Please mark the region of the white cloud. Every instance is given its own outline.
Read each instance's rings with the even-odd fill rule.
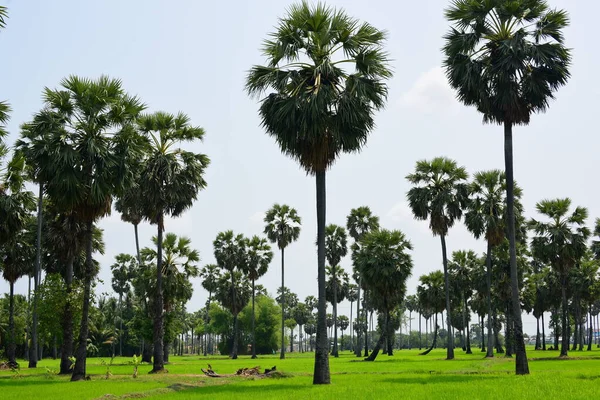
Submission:
[[[409,108],[426,114],[437,113],[453,114],[459,110],[459,104],[455,97],[455,94],[449,85],[442,67],[435,67],[420,75],[409,90],[402,94],[399,102],[401,107]]]

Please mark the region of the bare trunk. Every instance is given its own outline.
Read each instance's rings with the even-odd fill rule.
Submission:
[[[492,248],[491,243],[488,239],[487,243],[486,266],[486,278],[487,292],[488,314],[487,346],[487,350],[486,357],[493,358],[494,354],[493,349],[494,349],[493,342],[493,332],[492,325],[493,327],[492,317],[493,313],[492,304],[492,294],[491,287],[492,265],[491,256]],[[482,342],[484,339],[482,335]]]
[[[569,339],[569,335],[568,331],[569,331],[567,315],[568,311],[568,305],[566,293],[566,277],[563,276],[561,279],[562,281],[561,287],[562,301],[562,341],[560,357],[567,357],[568,355]]]
[[[587,351],[591,351],[592,350],[593,332],[593,323],[592,308],[590,303],[588,310],[589,316],[588,322],[589,326],[589,331],[588,342]]]
[[[337,276],[337,271],[334,270],[333,289],[333,295],[334,299],[333,303],[334,333],[334,342],[332,354],[335,357],[339,357],[337,338],[337,284],[336,280]]]
[[[238,348],[237,350],[238,344],[238,314],[236,309],[233,315],[233,333],[232,348],[230,354],[231,359],[238,359]],[[232,268],[231,273],[232,297],[232,303],[235,307],[236,302],[235,297],[235,285],[234,272]]]
[[[36,247],[36,253],[34,277],[34,291],[33,310],[31,336],[31,348],[29,354],[29,368],[36,368],[38,359],[37,357],[38,341],[38,312],[37,308],[38,304],[38,291],[41,275],[41,249],[43,213],[43,184],[40,183],[39,186],[37,220]]]
[[[9,342],[7,348],[8,363],[10,367],[17,367],[16,356],[16,344],[15,340],[16,338],[15,334],[14,317],[14,283],[12,280],[9,284]]]
[[[435,326],[433,338],[431,346],[425,351],[422,353],[419,354],[421,355],[426,355],[430,353],[436,346],[437,342],[437,334],[438,330],[437,317],[437,313],[436,313],[434,318],[435,324]]]
[[[71,381],[77,381],[85,379],[86,374],[87,343],[89,327],[89,312],[91,297],[91,282],[93,277],[92,238],[93,223],[89,221],[86,227],[86,253],[84,281],[84,287],[82,311],[82,316],[78,341],[78,345],[75,354],[76,359],[72,374]]]
[[[357,293],[357,299],[356,318],[355,320],[357,324],[360,324],[360,315],[361,289],[362,279],[360,276],[359,279]],[[361,329],[356,329],[356,343],[355,356],[360,357],[362,352]]]
[[[61,357],[60,370],[59,374],[64,375],[71,373],[72,362],[70,358],[73,354],[73,313],[71,304],[73,271],[73,265],[74,261],[72,256],[67,262],[65,275],[66,295],[66,299],[61,320],[61,324],[63,333],[63,338],[61,346]]]
[[[282,272],[281,295],[281,342],[280,359],[285,359],[285,349],[284,342],[285,336],[284,332],[285,324],[284,325],[285,319],[285,295],[284,288],[285,290],[284,281],[284,249],[282,246],[281,251],[281,268]]]
[[[524,340],[522,318],[521,312],[516,253],[515,223],[514,206],[514,183],[513,158],[512,123],[504,122],[505,154],[506,183],[507,201],[508,231],[511,279],[512,300],[514,329],[514,338],[516,358],[515,369],[516,374],[521,375],[529,374],[529,369]]]
[[[251,358],[256,360],[257,356],[256,354],[255,333],[255,281],[253,278],[252,283],[252,340],[251,344],[252,348],[252,354]]]
[[[162,282],[163,235],[163,215],[161,214],[158,218],[157,229],[157,264],[156,275],[157,279],[156,284],[156,294],[154,315],[153,328],[153,352],[154,352],[152,373],[160,373],[164,371],[164,364],[165,362],[163,344],[164,338],[164,304]]]
[[[368,315],[366,306],[367,304],[367,292],[365,289],[363,296],[364,297],[364,301],[363,308],[364,308],[363,312],[365,315],[365,322],[364,343],[364,356],[367,357],[368,355],[368,333],[369,329],[368,320]]]
[[[325,265],[325,236],[326,214],[326,174],[324,170],[316,173],[317,221],[318,272],[318,311],[317,322],[315,362],[313,378],[313,384],[330,384],[330,374],[328,354],[328,345],[326,315],[326,288]]]
[[[449,360],[454,359],[454,343],[452,330],[451,323],[449,316],[451,312],[450,295],[449,277],[448,270],[447,253],[446,248],[445,235],[441,235],[442,252],[444,272],[445,287],[446,307],[447,316],[446,320],[447,330],[447,359]]]
[[[546,350],[545,330],[544,314],[542,311],[541,315],[542,327],[542,349],[545,350]]]
[[[464,325],[466,328],[467,335],[466,336],[466,354],[472,354],[470,339],[469,326],[468,322],[466,319],[466,314],[468,310],[467,300],[465,296],[464,302],[465,316],[465,320]]]

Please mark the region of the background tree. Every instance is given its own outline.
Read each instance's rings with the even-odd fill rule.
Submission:
[[[283,152],[297,160],[308,173],[316,176],[319,309],[317,323],[317,346],[315,356],[314,384],[330,384],[326,322],[325,236],[326,216],[326,171],[341,153],[356,152],[363,146],[374,125],[373,114],[384,106],[387,95],[385,80],[392,76],[387,56],[382,47],[386,35],[369,24],[352,19],[341,10],[336,10],[321,4],[311,5],[306,1],[290,6],[286,16],[280,19],[278,28],[264,44],[267,66],[253,66],[246,80],[246,89],[252,96],[259,96],[268,91],[272,91],[261,101],[260,116],[267,133],[275,138]],[[354,67],[350,72],[342,69],[345,63]]]
[[[337,334],[337,304],[345,299],[346,291],[342,290],[347,288],[348,282],[346,278],[346,288],[343,287],[343,275],[339,264],[342,258],[346,256],[348,251],[347,244],[347,237],[346,230],[342,227],[330,223],[325,230],[325,250],[326,258],[329,264],[329,273],[331,285],[331,302],[333,307],[334,329],[334,338],[332,354],[335,357],[339,357],[338,351]],[[338,293],[338,283],[342,284],[340,290]],[[338,300],[338,294],[342,297]]]
[[[472,281],[473,274],[479,263],[479,259],[475,253],[471,250],[467,251],[462,250],[453,252],[451,261],[449,264],[449,272],[452,277],[453,291],[457,293],[460,300],[460,316],[463,329],[467,329],[466,339],[466,343],[463,343],[467,354],[472,354],[470,343],[469,325],[470,315],[468,304],[470,298],[473,294]]]
[[[436,347],[438,332],[437,315],[445,310],[445,300],[444,277],[443,272],[439,271],[434,271],[426,275],[422,275],[419,279],[420,283],[417,288],[417,295],[420,303],[421,303],[424,317],[428,320],[428,316],[434,315],[434,327],[432,345],[424,352],[420,355],[427,355],[432,349]]]
[[[210,321],[209,319],[210,315],[209,313],[210,305],[212,300],[212,296],[218,288],[218,282],[221,276],[218,265],[214,264],[207,264],[202,268],[200,272],[200,276],[202,279],[202,286],[208,293],[208,297],[206,307],[204,323],[208,325]],[[204,356],[207,356],[208,350],[208,345],[206,337],[208,332],[205,332],[204,337],[205,337],[204,350]]]
[[[367,233],[361,240],[361,249],[353,255],[355,264],[364,281],[366,286],[373,294],[372,299],[376,309],[385,317],[385,326],[378,342],[367,361],[374,361],[380,348],[389,334],[390,318],[390,312],[403,301],[406,291],[406,281],[410,277],[413,266],[412,259],[407,250],[412,250],[412,246],[401,231],[389,231],[384,229]],[[388,340],[388,355],[392,355],[392,348]]]
[[[590,235],[590,231],[585,225],[588,214],[587,208],[577,206],[573,212],[569,213],[571,202],[569,198],[551,200],[543,200],[536,204],[537,211],[548,218],[550,222],[544,222],[531,219],[529,225],[536,235],[531,242],[531,247],[534,255],[540,260],[549,264],[557,274],[560,280],[562,300],[562,327],[563,337],[561,349],[561,356],[567,356],[569,344],[568,325],[567,315],[568,311],[567,286],[570,271],[581,261],[587,249],[587,241]]]
[[[304,343],[302,339],[303,337],[303,328],[306,323],[310,320],[311,316],[311,311],[305,303],[298,303],[294,308],[292,314],[293,318],[297,323],[299,327],[299,331],[300,341],[299,339],[300,347],[299,351],[303,352],[306,351],[304,347]]]
[[[352,247],[353,251],[358,248],[361,238],[367,233],[379,228],[379,217],[372,214],[371,209],[367,206],[363,206],[351,210],[347,218],[346,225],[349,235],[354,239],[354,243]],[[360,293],[362,286],[360,274],[358,274],[357,309],[357,321],[360,313],[360,306],[361,298]],[[357,357],[361,357],[361,334],[362,330],[358,329],[357,334],[355,353]],[[368,357],[368,347],[366,343],[366,334],[365,337],[365,352],[364,356]],[[362,295],[365,296],[366,292]],[[366,324],[366,320],[363,322]]]
[[[446,309],[449,313],[451,309],[450,298],[450,290],[446,244],[446,237],[450,228],[460,219],[468,203],[468,187],[466,182],[468,175],[464,168],[457,166],[455,161],[442,157],[437,157],[430,161],[423,160],[417,162],[414,174],[409,174],[406,178],[414,187],[410,189],[407,195],[410,206],[416,219],[423,220],[429,219],[429,226],[434,236],[439,236],[441,241],[444,272],[444,284],[446,300]],[[454,344],[450,321],[447,317],[448,340],[447,345],[447,359],[454,359]]]
[[[281,260],[282,278],[281,289],[285,288],[284,281],[284,251],[287,246],[298,239],[300,233],[301,219],[298,215],[295,209],[285,205],[274,204],[272,208],[268,210],[264,218],[265,226],[264,232],[272,243],[276,243],[281,252]],[[281,342],[280,359],[285,359],[284,332],[284,316],[286,308],[285,303],[281,303],[281,308],[282,312],[281,319]],[[284,296],[280,300],[285,301]]]
[[[132,272],[135,271],[136,265],[136,259],[130,255],[121,253],[115,257],[115,263],[111,265],[112,275],[112,281],[111,279],[112,288],[119,297],[118,309],[120,313],[119,344],[119,356],[122,356],[122,339],[121,335],[123,331],[122,304],[123,295],[124,295],[130,291],[130,281],[132,277]]]
[[[563,44],[564,39],[562,31],[569,23],[567,12],[550,8],[545,0],[519,0],[508,2],[492,2],[485,0],[460,0],[452,3],[445,13],[447,19],[454,25],[445,37],[444,56],[444,65],[450,86],[456,89],[459,100],[468,106],[475,106],[483,115],[483,123],[495,123],[504,125],[504,146],[506,181],[508,233],[511,271],[511,283],[516,345],[516,374],[529,374],[523,334],[517,273],[514,204],[514,184],[512,138],[513,125],[529,125],[531,113],[543,112],[547,109],[555,91],[569,79],[570,51]]]
[[[233,270],[223,274],[219,280],[216,296],[217,300],[230,312],[233,317],[232,325],[231,337],[228,343],[231,347],[229,352],[231,359],[237,359],[239,338],[238,321],[238,315],[250,301],[251,292],[251,288],[241,271],[237,270]]]
[[[257,236],[253,236],[247,243],[246,253],[245,273],[252,282],[252,359],[257,358],[256,353],[255,328],[255,281],[261,277],[267,272],[269,265],[273,258],[273,253],[266,240]]]
[[[206,155],[177,148],[176,145],[183,142],[193,143],[202,141],[205,133],[202,128],[191,125],[188,116],[182,113],[174,115],[163,112],[143,115],[138,119],[138,128],[147,141],[145,162],[140,172],[140,181],[145,183],[142,188],[142,207],[144,219],[157,226],[157,240],[156,275],[157,295],[155,302],[153,341],[154,346],[153,373],[164,371],[163,349],[164,333],[164,322],[162,288],[163,233],[165,229],[165,216],[177,217],[190,208],[197,197],[199,191],[206,187],[204,173],[209,164],[209,159]]]
[[[228,272],[226,277],[231,280],[230,284],[225,285],[223,276],[219,282],[219,300],[225,308],[229,309],[233,315],[233,341],[230,356],[233,359],[237,359],[238,333],[238,324],[237,315],[247,303],[249,299],[243,297],[236,299],[236,296],[245,295],[245,287],[243,283],[236,283],[234,279],[244,277],[242,271],[246,271],[247,259],[246,249],[247,247],[247,239],[241,234],[235,235],[231,230],[223,232],[220,232],[213,243],[215,258],[219,267]],[[222,299],[226,294],[232,297],[228,300]],[[241,272],[236,274],[236,270]]]
[[[408,295],[410,296],[406,296],[406,298],[404,302],[404,305],[409,312],[409,327],[408,344],[408,348],[412,350],[411,336],[412,338],[412,312],[418,311],[418,300],[416,295]],[[420,336],[420,332],[419,330],[419,334]]]

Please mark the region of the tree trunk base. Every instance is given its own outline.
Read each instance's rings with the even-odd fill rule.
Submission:
[[[149,372],[149,374],[164,374],[168,373],[168,370],[164,368],[160,369],[154,369]]]

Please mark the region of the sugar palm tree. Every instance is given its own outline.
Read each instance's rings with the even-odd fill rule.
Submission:
[[[362,206],[357,208],[352,209],[347,217],[346,225],[349,234],[354,240],[353,249],[357,247],[360,240],[365,234],[379,228],[379,217],[372,214],[371,209],[367,206]],[[360,274],[358,274],[357,305],[357,322],[360,314],[360,306],[361,298],[360,293],[362,286]],[[357,357],[361,357],[361,340],[360,336],[361,330],[357,330],[357,345],[355,351]],[[365,334],[365,352],[364,356],[367,357],[368,355],[367,336]],[[366,292],[362,295],[366,297]],[[365,318],[365,325],[367,322]]]
[[[600,223],[600,218],[596,218],[594,228],[593,235],[594,237],[599,239],[599,240],[593,240],[591,245],[591,249],[593,253],[596,260],[600,260]]]
[[[485,237],[487,243],[486,260],[486,272],[488,311],[488,326],[492,326],[492,299],[491,288],[492,266],[492,250],[504,240],[506,229],[506,183],[505,174],[499,170],[490,170],[476,173],[472,182],[469,187],[471,199],[469,203],[468,210],[465,214],[465,224],[467,228],[476,238]],[[487,357],[493,357],[493,340],[492,329],[488,330]],[[516,195],[521,195],[519,190]]]
[[[146,158],[140,172],[140,181],[144,184],[140,187],[142,194],[142,216],[157,227],[157,255],[156,260],[157,292],[155,300],[155,307],[153,333],[154,355],[152,373],[164,372],[163,346],[164,332],[163,296],[162,292],[163,233],[165,229],[165,217],[178,217],[191,207],[196,199],[199,191],[206,187],[204,173],[209,164],[209,159],[206,155],[185,150],[176,146],[182,142],[195,143],[203,140],[205,130],[196,126],[192,126],[188,117],[182,113],[175,115],[163,112],[143,115],[138,118],[138,128],[147,140]]]
[[[43,175],[51,177],[47,183],[46,192],[53,203],[65,212],[72,212],[85,226],[86,246],[86,261],[81,325],[75,356],[76,360],[71,380],[83,380],[86,375],[86,365],[89,313],[91,294],[91,285],[95,272],[93,258],[93,223],[110,213],[113,198],[121,193],[131,179],[128,168],[138,155],[136,136],[130,126],[143,107],[138,99],[127,95],[122,88],[120,81],[103,76],[96,80],[70,76],[62,81],[60,90],[44,89],[45,108],[58,115],[62,123],[60,129],[50,133],[48,144],[51,154],[55,155],[45,167],[49,173]]]
[[[390,318],[391,311],[401,304],[404,299],[406,291],[406,283],[412,272],[413,265],[411,256],[408,251],[412,250],[412,246],[403,233],[397,230],[393,231],[383,229],[370,232],[362,237],[360,250],[353,254],[354,262],[367,288],[373,293],[372,300],[378,312],[385,316],[385,325],[379,340],[371,355],[365,360],[374,361],[389,332]],[[392,355],[391,345],[388,349],[388,354]]]
[[[449,272],[452,277],[452,282],[456,292],[458,293],[461,301],[461,311],[462,325],[466,330],[466,338],[465,349],[467,354],[472,354],[470,343],[469,324],[468,325],[469,313],[468,303],[473,293],[473,286],[472,281],[474,273],[477,269],[480,260],[473,250],[460,250],[452,253],[452,259],[449,265]]]
[[[325,276],[326,172],[340,154],[359,151],[374,127],[374,113],[384,106],[387,96],[385,80],[391,77],[387,56],[382,47],[386,34],[367,23],[361,23],[340,10],[335,10],[322,4],[310,5],[306,0],[291,6],[285,17],[281,18],[276,31],[264,44],[263,51],[267,59],[267,66],[253,66],[247,77],[246,88],[250,94],[257,97],[269,92],[261,101],[260,116],[267,133],[275,138],[282,152],[293,158],[310,174],[316,176],[319,309],[317,323],[314,384],[330,384],[326,322]],[[353,68],[347,70],[343,69],[344,64]]]
[[[325,250],[326,258],[329,264],[332,287],[332,300],[334,324],[334,342],[332,354],[335,357],[339,357],[337,342],[337,315],[338,293],[339,295],[337,286],[339,282],[341,271],[340,263],[342,258],[346,256],[348,251],[346,230],[338,225],[330,224],[325,228]]]
[[[111,266],[112,276],[111,285],[115,293],[119,296],[118,307],[120,315],[119,342],[119,356],[122,356],[122,339],[121,335],[123,331],[123,314],[122,303],[123,295],[129,293],[130,289],[130,282],[132,278],[132,274],[140,263],[137,263],[137,259],[128,254],[120,253],[115,258],[115,262]]]
[[[417,296],[422,307],[424,315],[435,315],[434,320],[434,325],[433,340],[431,346],[420,355],[426,355],[436,346],[438,334],[438,314],[444,311],[445,307],[444,275],[441,271],[437,270],[426,275],[422,275],[419,279],[420,283],[417,288]]]
[[[247,302],[242,299],[236,299],[237,294],[244,292],[241,288],[241,283],[236,283],[234,279],[243,277],[242,272],[247,270],[247,239],[241,234],[235,235],[231,230],[219,233],[213,243],[215,259],[220,268],[227,272],[227,277],[232,280],[230,284],[226,285],[222,281],[219,285],[222,290],[220,294],[222,303],[233,313],[233,343],[230,355],[232,359],[237,359],[238,333],[238,324],[237,315],[243,308]],[[226,292],[232,298],[229,300],[222,300]]]
[[[429,220],[429,226],[434,236],[439,236],[441,241],[444,273],[444,285],[446,300],[446,308],[448,315],[451,311],[447,253],[446,248],[446,237],[450,228],[460,219],[468,203],[468,187],[466,181],[468,177],[465,168],[458,166],[455,161],[442,157],[437,157],[430,161],[424,160],[417,162],[415,172],[406,177],[409,182],[415,186],[407,194],[410,206],[416,219],[423,220]],[[447,317],[447,359],[454,359],[454,345],[450,319]]]
[[[563,29],[569,24],[568,14],[562,10],[551,9],[545,0],[490,1],[486,0],[455,0],[445,13],[447,19],[454,25],[445,37],[446,43],[444,47],[446,73],[450,84],[457,92],[459,100],[468,106],[475,106],[483,115],[483,123],[495,123],[504,125],[504,146],[507,200],[508,235],[510,246],[511,284],[513,312],[515,320],[516,358],[516,374],[529,374],[523,336],[517,273],[514,204],[514,183],[512,141],[513,125],[528,125],[532,113],[545,111],[556,90],[565,84],[569,78],[570,52],[564,45]]]
[[[209,322],[209,311],[212,300],[212,296],[218,288],[218,282],[221,276],[219,266],[215,264],[206,264],[200,271],[200,276],[202,279],[202,287],[209,293],[206,305],[205,316],[204,322],[206,326]],[[206,339],[207,333],[205,329],[204,337],[205,336],[204,352],[204,356],[207,356],[208,352],[207,340]]]
[[[409,321],[408,342],[408,349],[412,349],[411,337],[412,329],[412,312],[418,311],[418,300],[416,295],[410,295],[408,296],[407,296],[404,302],[404,306],[405,306],[407,311],[409,311]],[[420,330],[419,333],[420,335]]]
[[[273,253],[266,240],[255,235],[247,241],[246,253],[246,262],[244,266],[246,275],[252,282],[252,355],[252,359],[257,358],[256,354],[255,335],[255,281],[264,275],[268,270],[269,265],[273,258]]]
[[[562,329],[563,337],[560,356],[568,356],[569,338],[568,331],[569,326],[567,317],[568,309],[567,289],[569,273],[581,260],[587,249],[587,241],[590,235],[590,231],[585,225],[589,213],[585,207],[576,207],[574,211],[570,213],[571,200],[567,198],[563,199],[543,200],[536,204],[536,208],[539,213],[548,218],[549,222],[544,222],[534,219],[530,219],[529,226],[534,232],[536,236],[532,238],[531,244],[532,252],[537,259],[550,265],[559,278],[560,282],[562,299]]]
[[[271,243],[276,243],[281,252],[281,288],[284,289],[284,253],[287,246],[298,239],[301,227],[301,219],[298,215],[295,209],[285,205],[274,204],[272,208],[267,211],[264,220],[265,224],[264,232]],[[282,295],[281,312],[282,312],[281,321],[281,346],[280,359],[285,359],[284,332],[285,299]]]

